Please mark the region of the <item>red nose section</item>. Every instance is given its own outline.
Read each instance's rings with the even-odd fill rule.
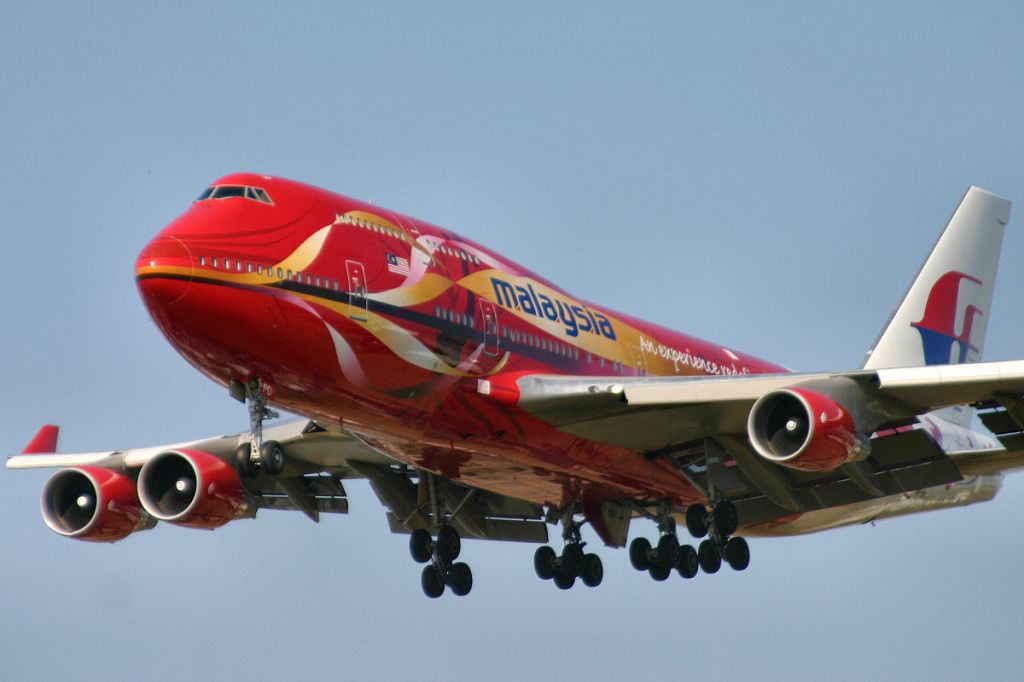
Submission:
[[[173,305],[184,298],[189,289],[193,273],[193,263],[191,254],[186,244],[178,238],[171,236],[160,236],[147,245],[139,255],[136,266],[136,277],[141,296],[152,314],[160,308]]]

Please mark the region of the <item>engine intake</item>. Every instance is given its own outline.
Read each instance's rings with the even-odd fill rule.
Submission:
[[[205,452],[181,449],[158,454],[143,465],[138,482],[138,495],[145,510],[157,519],[189,527],[211,529],[218,527],[245,514],[249,507],[246,492],[235,469],[217,457]]]
[[[853,417],[845,408],[827,395],[803,388],[788,388],[767,393],[754,404],[748,419],[748,436],[754,448],[762,457],[786,467],[807,471],[832,471],[848,461],[858,459],[864,452],[866,441],[859,436]]]
[[[47,526],[60,535],[86,541],[113,542],[123,539],[135,531],[147,527],[148,519],[138,499],[134,482],[122,474],[105,468],[84,466],[60,470],[48,479],[42,490],[40,511]]]

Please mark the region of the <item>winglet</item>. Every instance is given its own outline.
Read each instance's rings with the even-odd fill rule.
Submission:
[[[21,454],[49,454],[56,453],[59,430],[59,426],[47,424],[41,427],[37,433],[25,448]]]

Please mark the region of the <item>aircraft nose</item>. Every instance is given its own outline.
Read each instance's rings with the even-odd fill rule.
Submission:
[[[149,243],[139,255],[136,265],[136,280],[142,296],[146,304],[151,310],[156,306],[169,306],[179,302],[187,294],[193,275],[193,259],[187,244],[179,238],[172,235],[161,235]]]

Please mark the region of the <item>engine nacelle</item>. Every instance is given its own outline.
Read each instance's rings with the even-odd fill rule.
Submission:
[[[99,467],[82,466],[60,470],[48,479],[42,490],[41,501],[41,514],[49,528],[61,535],[81,540],[104,542],[115,542],[147,526],[149,521],[139,501],[134,482],[122,473]]]
[[[235,469],[211,454],[195,450],[182,449],[160,453],[148,460],[143,466],[138,479],[138,496],[146,511],[159,520],[195,528],[213,529],[244,515],[249,507],[246,492]]]
[[[803,388],[787,388],[766,393],[753,405],[748,420],[748,436],[754,448],[762,457],[786,467],[807,471],[832,471],[847,462],[861,458],[865,454],[866,440],[859,435],[853,416],[841,405],[827,395]]]

